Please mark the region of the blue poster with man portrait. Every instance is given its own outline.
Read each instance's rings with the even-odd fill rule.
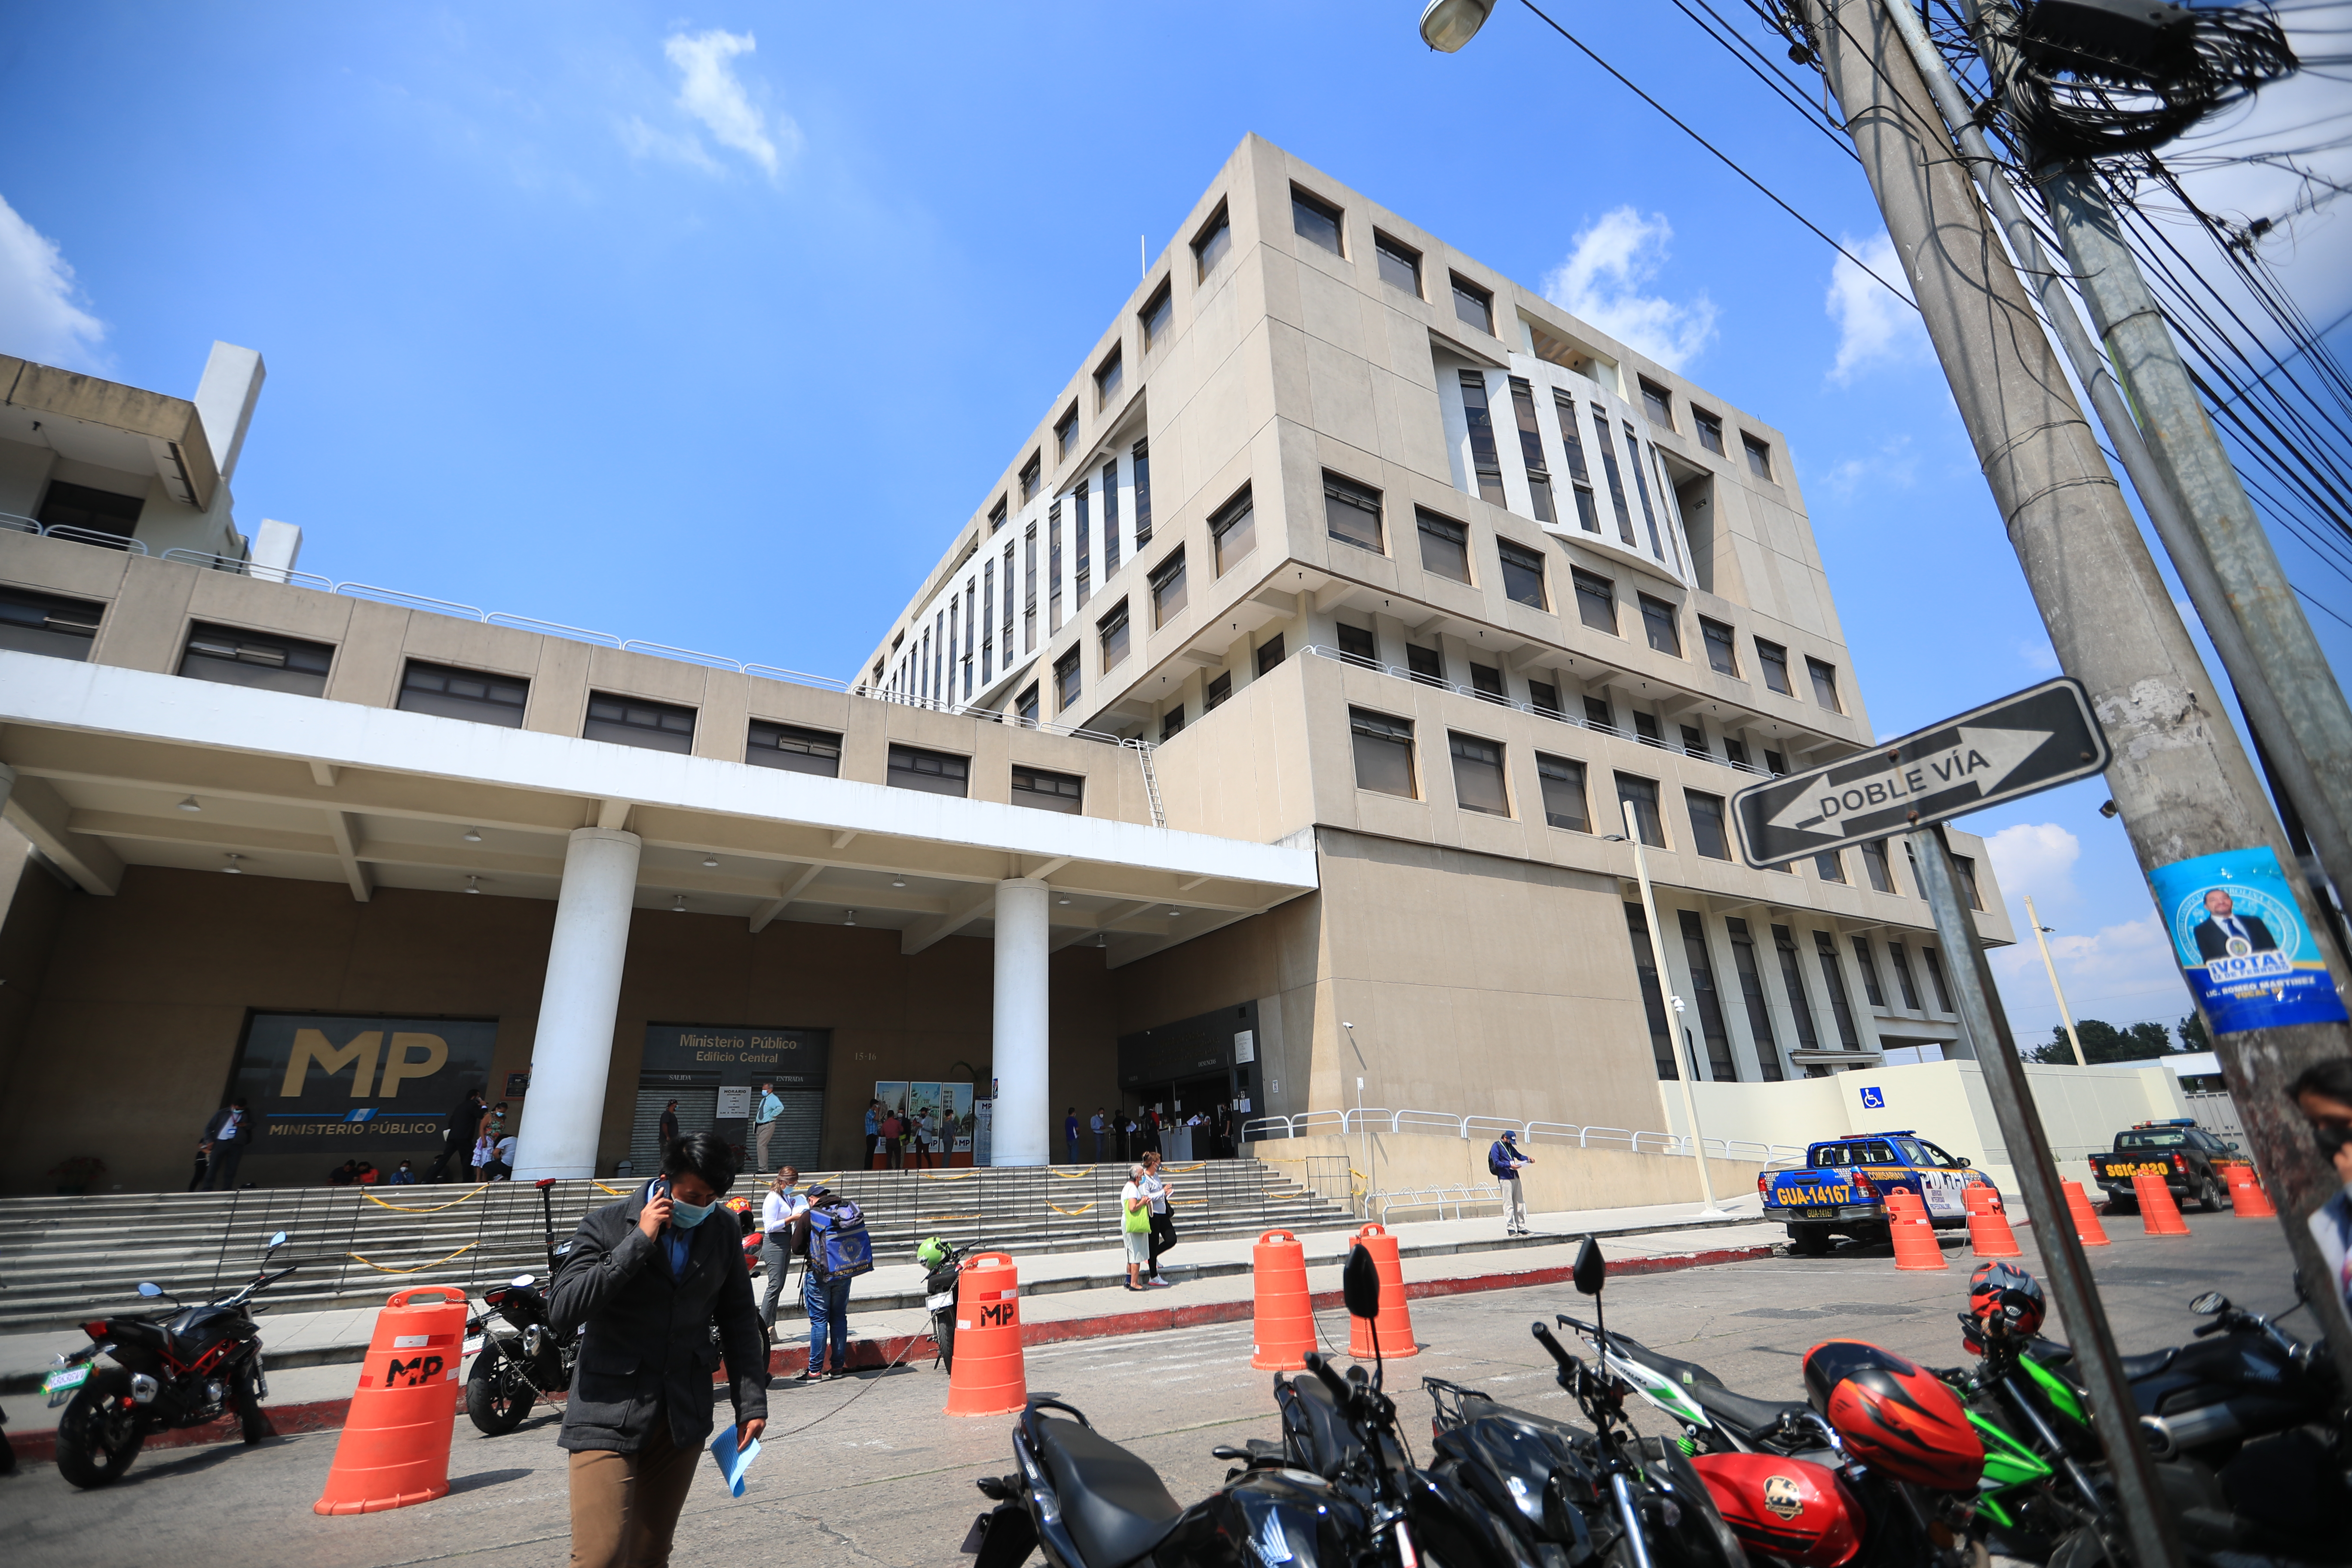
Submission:
[[[2157,868],[2149,879],[2177,956],[2216,1035],[2290,1025],[2347,1021],[2347,1010],[2273,850],[2261,847],[2202,857]]]

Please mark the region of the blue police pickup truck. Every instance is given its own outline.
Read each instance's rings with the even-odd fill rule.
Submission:
[[[1857,1135],[1811,1144],[1802,1169],[1765,1169],[1757,1178],[1766,1219],[1786,1221],[1791,1254],[1817,1257],[1827,1252],[1834,1236],[1843,1235],[1868,1244],[1889,1239],[1885,1202],[1887,1193],[1906,1189],[1920,1198],[1932,1226],[1951,1228],[1966,1226],[1966,1188],[1992,1184],[1963,1157],[1956,1157],[1908,1130]]]

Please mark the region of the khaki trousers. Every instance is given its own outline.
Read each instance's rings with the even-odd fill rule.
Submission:
[[[571,1568],[667,1568],[676,1524],[690,1486],[700,1450],[695,1447],[678,1447],[672,1439],[666,1410],[659,1410],[646,1446],[637,1452],[583,1451],[570,1455]]]
[[[757,1124],[755,1136],[756,1156],[755,1171],[764,1172],[769,1169],[769,1155],[770,1144],[777,1125],[775,1120]]]

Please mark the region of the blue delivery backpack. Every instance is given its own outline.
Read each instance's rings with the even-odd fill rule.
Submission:
[[[808,1253],[810,1268],[821,1280],[852,1278],[870,1271],[874,1266],[872,1244],[861,1209],[846,1198],[827,1197],[814,1203],[808,1213]]]

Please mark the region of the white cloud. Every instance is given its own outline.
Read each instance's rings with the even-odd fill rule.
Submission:
[[[798,151],[801,139],[797,124],[779,111],[772,121],[751,100],[731,63],[735,57],[754,52],[757,40],[750,34],[736,35],[715,29],[696,35],[676,34],[665,40],[665,53],[683,75],[677,105],[699,121],[721,145],[741,152],[759,164],[772,179],[778,174],[782,160]]]
[[[2074,1018],[2099,1018],[2121,1026],[2149,1018],[2171,1026],[2193,1009],[2175,953],[2154,911],[2087,935],[2061,931],[2049,937],[2051,953]],[[1989,955],[2021,1045],[2042,1043],[2060,1021],[2057,1006],[2031,931],[2021,929],[2019,943]]]
[[[2057,823],[2012,824],[1985,839],[1999,884],[2012,898],[2033,894],[2042,905],[2074,897],[2071,869],[2081,856],[2081,843],[2073,833]]]
[[[1915,363],[1926,357],[1930,347],[1917,312],[1843,255],[1834,265],[1825,301],[1826,311],[1839,327],[1839,344],[1829,379],[1843,385],[1871,369]],[[1883,233],[1860,243],[1848,237],[1841,242],[1875,274],[1899,288],[1908,281],[1892,241]]]
[[[1717,310],[1704,290],[1685,304],[1641,291],[1666,259],[1673,231],[1663,213],[1645,217],[1628,205],[1608,212],[1576,236],[1570,256],[1544,279],[1546,298],[1664,365],[1679,370],[1696,357],[1714,336]]]
[[[56,243],[41,234],[0,197],[0,351],[38,362],[82,369],[103,368],[99,348],[106,330],[104,323],[82,308],[73,269]]]
[[[2046,637],[2030,638],[2019,641],[2015,651],[2020,660],[2031,672],[2044,675],[2053,675],[2060,672],[2062,666]]]
[[[1873,453],[1843,458],[1830,468],[1822,481],[1829,491],[1843,500],[1867,484],[1877,489],[1908,489],[1915,480],[1918,455],[1912,450],[1912,437],[1906,434],[1891,438]]]
[[[641,116],[631,115],[617,127],[625,149],[635,158],[655,158],[678,163],[713,175],[722,173],[721,168],[692,132],[669,131],[649,125]]]

